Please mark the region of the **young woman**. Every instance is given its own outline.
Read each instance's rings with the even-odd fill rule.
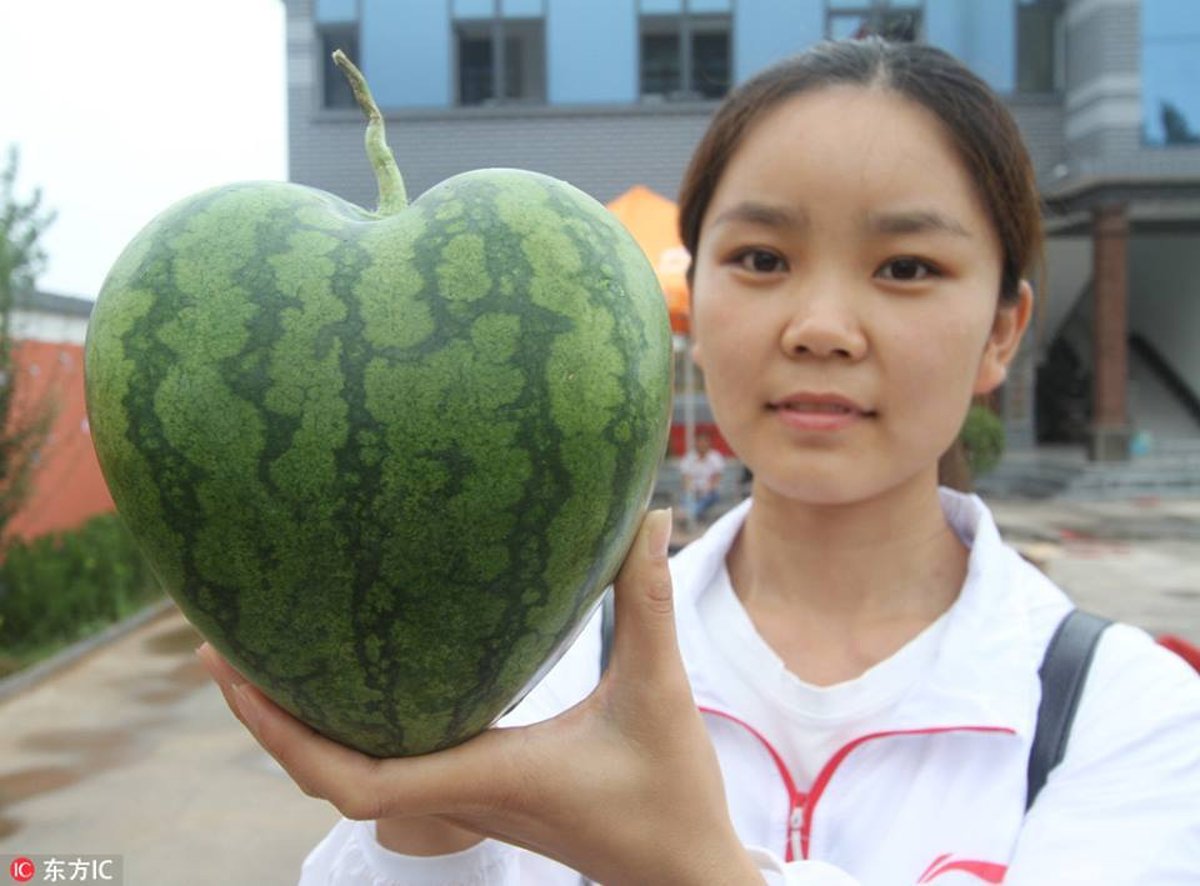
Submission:
[[[379,761],[334,745],[280,711],[206,648],[202,654],[238,716],[307,793],[332,801],[347,816],[305,862],[303,883],[580,883],[728,884],[770,881],[800,884],[1155,884],[1200,882],[1200,683],[1186,666],[1132,627],[1113,625],[1100,640],[1064,759],[1027,813],[1026,770],[1040,694],[1038,671],[1049,637],[1071,605],[1064,594],[1004,545],[981,500],[938,487],[938,462],[952,445],[972,398],[1000,386],[1029,320],[1033,293],[1025,278],[1040,249],[1039,203],[1030,163],[1010,114],[982,82],[950,57],[930,47],[863,41],[823,45],[758,75],[732,94],[717,113],[687,172],[681,199],[681,234],[692,256],[694,350],[721,433],[753,472],[752,496],[667,564],[668,516],[650,513],[616,584],[616,632],[609,669],[599,676],[599,627],[594,624],[501,728],[428,758]]]

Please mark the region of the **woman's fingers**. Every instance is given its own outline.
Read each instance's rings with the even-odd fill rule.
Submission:
[[[216,683],[230,709],[243,724],[248,726],[238,708],[235,693],[236,687],[247,682],[245,678],[224,659],[209,643],[205,641],[196,651],[197,656],[203,666]]]
[[[575,789],[568,789],[577,760],[567,746],[588,745],[602,771],[626,768],[628,744],[613,738],[623,732],[654,744],[665,741],[659,724],[666,718],[678,725],[678,709],[692,710],[691,694],[676,645],[673,598],[667,555],[672,521],[668,510],[648,514],[615,583],[617,602],[612,666],[600,712],[584,704],[552,722],[524,729],[491,729],[453,748],[417,757],[382,760],[361,753],[326,738],[273,703],[206,644],[198,652],[235,714],[306,793],[328,800],[350,819],[369,819],[435,815],[472,823],[472,828],[489,833],[498,823],[535,817],[538,804],[571,806]],[[551,802],[546,781],[564,781],[563,790],[572,796]]]
[[[615,612],[612,665],[637,680],[650,682],[661,677],[684,678],[676,637],[673,591],[668,562],[668,551],[673,517],[668,509],[648,513],[614,584]]]
[[[330,801],[348,818],[361,820],[432,814],[479,806],[481,801],[508,790],[502,776],[511,769],[503,764],[509,757],[502,745],[515,738],[509,730],[493,730],[454,748],[434,754],[385,760],[366,755],[329,739],[282,709],[246,680],[207,643],[196,652],[216,682],[233,713],[306,794]]]
[[[245,678],[234,668],[206,641],[197,648],[196,653],[204,667],[219,684],[233,684],[245,682]]]
[[[250,731],[262,747],[277,760],[306,794],[327,799],[340,808],[342,804],[333,795],[339,785],[349,780],[369,780],[374,759],[327,739],[282,709],[254,687],[206,642],[197,651],[198,656],[217,684],[232,712]]]

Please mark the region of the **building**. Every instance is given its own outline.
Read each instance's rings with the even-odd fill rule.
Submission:
[[[1000,398],[1012,448],[1043,442],[1084,443],[1095,460],[1122,460],[1166,437],[1200,438],[1200,350],[1190,345],[1200,331],[1200,90],[1200,5],[1186,0],[287,0],[290,178],[373,207],[376,188],[361,146],[362,118],[329,55],[338,46],[361,65],[388,120],[391,144],[413,195],[458,172],[488,166],[526,167],[571,181],[605,203],[636,183],[674,197],[687,159],[721,95],[760,68],[820,40],[871,32],[932,43],[955,54],[1005,96],[1027,140],[1044,195],[1049,239],[1038,326]]]
[[[74,528],[91,516],[115,510],[102,476],[93,447],[86,414],[83,375],[83,354],[87,326],[93,301],[48,293],[36,292],[31,297],[18,300],[9,316],[10,334],[13,340],[12,369],[16,380],[12,413],[17,422],[32,409],[51,405],[54,417],[43,443],[34,455],[35,465],[27,500],[5,528],[5,536],[29,539],[54,531]]]

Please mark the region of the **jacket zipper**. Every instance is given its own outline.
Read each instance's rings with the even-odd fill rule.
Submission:
[[[805,857],[801,850],[804,846],[803,835],[805,831],[805,814],[808,796],[797,789],[791,774],[781,756],[767,739],[747,722],[733,715],[710,707],[700,706],[699,710],[703,713],[722,718],[736,724],[744,729],[760,742],[768,752],[775,764],[787,792],[789,804],[785,861],[790,862]]]
[[[939,734],[949,732],[973,732],[1015,734],[1015,730],[1008,727],[966,725],[885,731],[863,735],[842,746],[823,766],[813,783],[811,790],[806,794],[799,791],[783,759],[767,739],[747,722],[731,714],[705,706],[699,706],[700,712],[722,718],[741,726],[763,745],[775,763],[788,794],[789,805],[785,861],[790,862],[809,858],[813,810],[837,769],[852,751],[868,741],[889,737]]]
[[[801,836],[804,830],[805,814],[805,806],[801,804],[793,807],[790,813],[786,861],[790,862],[805,856]]]

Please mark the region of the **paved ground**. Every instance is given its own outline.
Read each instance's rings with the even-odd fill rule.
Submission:
[[[1097,503],[1006,501],[990,502],[1005,537],[1041,566],[1081,607],[1140,626],[1155,634],[1172,633],[1200,646],[1200,499],[1143,499]]]
[[[302,795],[234,720],[192,652],[201,639],[175,610],[0,706],[0,853],[55,854],[61,859],[86,854],[123,855],[125,884],[154,886],[253,885],[296,883],[300,860],[337,817],[332,809]]]
[[[126,884],[159,886],[256,885],[295,883],[301,859],[337,817],[331,809],[300,794],[233,719],[192,655],[199,638],[173,611],[102,648],[67,669],[0,704],[0,861],[5,854],[123,855]],[[1084,606],[1159,632],[1169,631],[1200,644],[1200,500],[1154,501],[1089,503],[992,501],[1004,534],[1033,557]]]

